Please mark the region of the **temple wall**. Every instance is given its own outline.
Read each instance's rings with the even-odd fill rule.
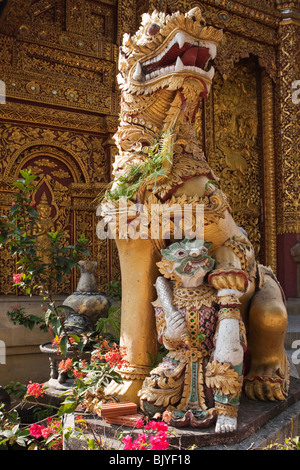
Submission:
[[[110,179],[111,167],[114,151],[112,136],[117,129],[119,98],[116,82],[118,52],[117,39],[119,28],[118,3],[114,0],[99,2],[68,1],[19,1],[9,0],[2,6],[0,21],[0,78],[5,87],[5,100],[0,102],[0,214],[9,214],[14,191],[10,184],[18,178],[21,169],[30,168],[39,178],[38,187],[32,197],[38,211],[44,206],[42,221],[47,230],[58,230],[65,234],[65,244],[72,244],[84,232],[88,241],[91,258],[98,261],[97,279],[99,288],[112,279],[119,279],[118,257],[113,243],[96,237],[96,199],[105,189]],[[0,254],[0,340],[5,342],[6,364],[0,364],[0,383],[4,384],[10,381],[44,380],[49,374],[48,359],[39,352],[39,345],[50,337],[37,329],[31,330],[12,324],[7,316],[7,309],[17,304],[25,307],[28,313],[42,315],[39,298],[24,299],[13,285],[12,273],[16,272],[16,262],[7,250],[2,248]],[[57,293],[64,297],[75,290],[79,274],[76,270],[57,287]]]

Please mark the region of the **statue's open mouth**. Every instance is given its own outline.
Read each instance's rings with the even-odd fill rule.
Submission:
[[[213,266],[212,265],[208,257],[203,259],[193,260],[189,260],[184,264],[181,267],[180,272],[186,274],[195,274],[200,270],[198,269],[202,268],[206,270],[211,270]]]
[[[138,63],[133,78],[136,80],[143,81],[152,79],[168,73],[193,72],[193,74],[198,74],[202,77],[212,80],[214,73],[214,69],[211,65],[211,61],[216,57],[216,45],[212,42],[197,40],[190,37],[185,33],[180,31],[175,34],[173,38],[163,50],[155,56],[142,63]]]

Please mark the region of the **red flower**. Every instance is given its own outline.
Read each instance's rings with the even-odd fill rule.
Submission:
[[[60,362],[58,367],[61,372],[66,372],[72,369],[73,365],[73,362],[71,358],[67,358],[66,360],[63,360]]]
[[[83,377],[84,375],[85,374],[81,371],[77,369],[73,369],[72,371],[74,375],[74,377],[79,379]]]
[[[141,418],[137,420],[136,423],[136,428],[139,429],[143,427],[144,423],[142,418]]]
[[[27,386],[27,395],[31,395],[36,397],[36,398],[45,396],[44,395],[44,389],[42,384],[36,383],[32,383],[32,381],[29,381],[29,383]]]
[[[42,430],[45,428],[44,425],[39,425],[36,423],[33,423],[29,429],[30,434],[37,439],[39,439],[42,435]]]
[[[124,358],[126,354],[126,347],[125,347],[114,345],[114,347],[109,350],[105,355],[105,359],[109,364],[111,368],[115,367],[120,370],[122,366],[129,366],[129,362],[126,360]]]
[[[52,341],[52,346],[55,347],[59,347],[61,339],[60,337],[56,336]]]
[[[19,284],[21,283],[22,279],[22,274],[13,274],[13,282],[18,285]]]

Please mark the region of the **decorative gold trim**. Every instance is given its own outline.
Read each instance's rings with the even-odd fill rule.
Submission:
[[[193,309],[191,310],[200,309],[203,305],[211,308],[212,302],[217,302],[217,293],[214,288],[206,284],[204,284],[195,288],[175,287],[174,290],[174,301],[178,309],[185,308],[188,310]]]
[[[276,222],[276,204],[275,181],[275,159],[274,136],[274,106],[273,83],[271,79],[264,70],[262,70],[261,81],[262,109],[262,118],[263,132],[262,139],[263,155],[264,177],[264,233],[265,255],[265,264],[270,266],[275,274],[277,269]]]
[[[224,415],[228,416],[237,417],[238,413],[238,406],[236,406],[215,402],[215,409],[218,415]]]
[[[224,319],[233,319],[240,320],[240,310],[237,308],[226,308],[228,307],[220,309],[218,316],[219,322],[223,320]]]

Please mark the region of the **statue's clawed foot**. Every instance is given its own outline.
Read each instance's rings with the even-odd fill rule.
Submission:
[[[253,400],[270,401],[282,401],[287,398],[289,385],[289,366],[288,361],[285,355],[283,355],[283,359],[274,363],[270,363],[270,365],[265,365],[253,367],[245,378],[244,381],[244,391],[247,397]]]
[[[237,428],[237,417],[223,415],[219,415],[216,422],[215,431],[217,433],[223,433],[232,432],[236,430]]]
[[[284,384],[284,380],[277,376],[264,376],[262,377],[258,377],[246,378],[244,387],[245,393],[247,397],[253,400],[270,401],[274,401],[278,400],[281,401],[285,400],[287,396],[286,388]]]

